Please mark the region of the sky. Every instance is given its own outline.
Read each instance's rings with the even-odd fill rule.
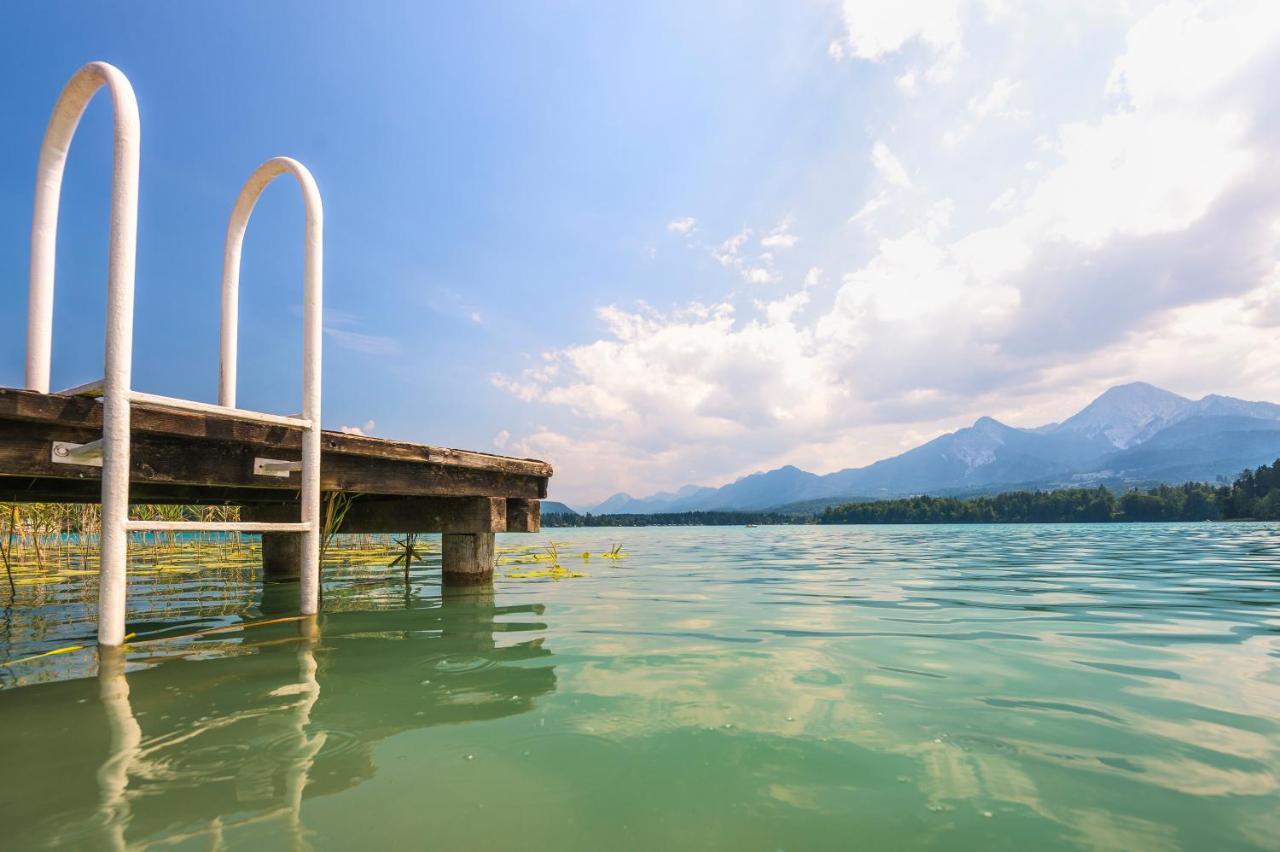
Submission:
[[[1062,420],[1112,384],[1142,380],[1194,398],[1211,392],[1280,402],[1280,108],[1280,3],[1252,1],[792,0],[706,3],[495,2],[482,4],[225,2],[216,4],[17,2],[0,8],[0,275],[9,298],[0,311],[0,386],[22,385],[32,192],[40,140],[59,89],[85,61],[107,60],[128,75],[139,98],[143,134],[133,386],[152,393],[216,400],[219,287],[225,222],[242,181],[267,157],[293,155],[314,172],[326,204],[324,426],[413,441],[546,459],[556,467],[550,495],[580,508],[620,490],[639,496],[692,483],[714,486],[789,463],[821,474],[890,456],[988,414],[1017,427]],[[302,211],[297,189],[282,179],[267,190],[248,229],[241,289],[240,406],[283,413],[300,409]],[[110,166],[110,107],[102,94],[89,107],[69,155],[59,233],[52,384],[68,387],[101,375]]]

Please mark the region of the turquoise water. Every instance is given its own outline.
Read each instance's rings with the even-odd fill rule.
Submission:
[[[5,848],[348,849],[1028,849],[1219,850],[1280,848],[1280,530],[1273,525],[1181,525],[678,528],[556,531],[504,542],[559,541],[562,563],[588,575],[564,580],[498,578],[493,593],[440,594],[437,553],[405,583],[398,570],[334,568],[321,617],[234,628],[296,612],[288,589],[261,590],[253,573],[211,567],[200,574],[138,577],[131,588],[131,628],[144,640],[120,658],[85,649],[0,668],[0,845]],[[0,629],[6,661],[92,638],[93,579],[85,576],[23,595]],[[608,549],[617,542],[628,555],[618,562],[565,556]]]

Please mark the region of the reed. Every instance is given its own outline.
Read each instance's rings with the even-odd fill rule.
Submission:
[[[45,600],[42,591],[98,574],[101,527],[100,507],[95,504],[0,503],[0,560],[4,565],[11,601],[22,595],[24,604]],[[134,532],[130,544],[130,577],[153,577],[157,583],[183,581],[181,576],[218,570],[248,577],[261,569],[260,538],[233,533]],[[387,535],[336,533],[355,495],[335,493],[327,496],[323,511],[322,560],[327,580],[335,570],[376,574],[385,579],[385,571],[401,569],[407,589],[413,567],[430,566],[440,555],[440,543],[414,533],[397,539]],[[503,575],[512,579],[535,578],[563,579],[587,575],[561,566],[562,545],[553,541],[540,546],[533,540],[527,545],[508,544],[499,548],[498,565],[516,567]],[[164,520],[239,521],[239,509],[231,506],[184,506],[136,505],[130,511],[135,519]],[[621,546],[597,555],[606,559],[622,559]],[[588,563],[591,552],[571,554]]]

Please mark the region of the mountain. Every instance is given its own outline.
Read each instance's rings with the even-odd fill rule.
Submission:
[[[695,486],[638,499],[621,493],[590,509],[595,513],[649,513],[719,509],[769,509],[790,504],[816,505],[841,499],[875,499],[926,493],[964,494],[1021,488],[1052,488],[1085,484],[1106,484],[1112,487],[1163,482],[1208,481],[1233,477],[1245,468],[1271,462],[1280,456],[1280,405],[1211,394],[1195,401],[1141,382],[1112,387],[1064,421],[1034,428],[1013,427],[988,417],[896,456],[867,465],[820,476],[792,466],[751,474],[718,489]]]
[[[680,502],[681,507],[685,505],[698,508],[717,508],[730,505],[736,508],[757,508],[822,496],[819,486],[822,477],[789,465],[771,471],[749,475],[719,489],[708,489]]]
[[[687,485],[674,492],[660,492],[645,498],[637,499],[624,492],[617,493],[587,510],[594,514],[631,514],[658,513],[672,511],[671,506],[697,502],[699,498],[717,493],[718,489],[703,486]]]
[[[575,516],[579,514],[571,508],[565,504],[560,502],[547,500],[541,500],[541,514],[545,516],[549,514],[562,514]]]
[[[1192,403],[1188,399],[1145,383],[1138,382],[1110,388],[1079,412],[1051,429],[1046,434],[1069,434],[1091,438],[1102,438],[1115,448],[1127,448],[1176,421]]]

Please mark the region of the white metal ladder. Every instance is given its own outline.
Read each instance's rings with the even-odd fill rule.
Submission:
[[[44,137],[38,165],[33,222],[26,371],[26,388],[49,394],[57,220],[67,152],[83,112],[98,89],[106,85],[113,100],[114,146],[104,378],[60,393],[103,398],[103,439],[82,445],[55,442],[52,451],[54,461],[102,467],[102,515],[98,639],[101,645],[120,646],[125,634],[128,541],[130,533],[155,530],[269,532],[301,533],[304,537],[300,608],[303,614],[317,613],[319,592],[323,210],[320,196],[311,173],[297,161],[284,157],[268,160],[252,173],[236,200],[227,230],[221,295],[220,404],[214,405],[133,391],[131,382],[140,130],[136,98],[127,77],[109,63],[93,62],[78,70],[60,94]],[[129,520],[130,418],[132,403],[228,416],[302,429],[301,517],[298,523],[232,523],[137,521]],[[300,183],[306,214],[304,269],[303,415],[289,418],[235,408],[240,258],[244,235],[251,212],[267,183],[288,171]],[[275,475],[296,469],[294,463],[283,462]]]

